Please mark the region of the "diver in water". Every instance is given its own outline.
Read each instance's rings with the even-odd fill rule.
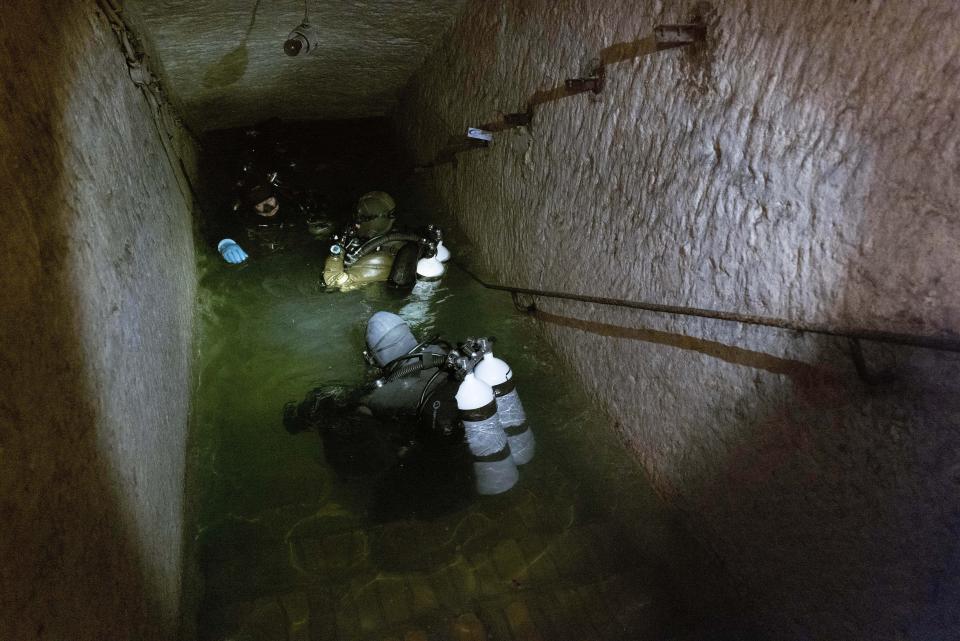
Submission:
[[[536,446],[514,386],[509,366],[492,356],[492,339],[469,339],[456,346],[438,337],[419,342],[401,317],[388,312],[377,312],[367,321],[365,358],[376,368],[376,381],[350,392],[342,388],[316,388],[300,403],[289,402],[284,409],[284,425],[292,435],[309,429],[320,433],[326,460],[341,477],[370,476],[391,480],[383,487],[394,488],[409,487],[409,479],[433,479],[457,490],[457,498],[478,494],[498,494],[509,490],[518,480],[517,466],[531,461]]]
[[[454,397],[458,384],[439,365],[446,362],[451,347],[442,341],[418,342],[406,324],[395,314],[380,311],[370,319],[367,326],[368,362],[377,367],[378,382],[351,391],[341,387],[315,388],[300,403],[290,402],[284,408],[284,425],[291,434],[315,430],[321,437],[325,459],[341,479],[370,483],[372,487],[371,511],[374,518],[381,521],[404,517],[429,518],[461,507],[474,497],[470,458]]]
[[[322,280],[328,290],[348,291],[373,282],[388,282],[401,288],[412,287],[417,279],[439,279],[445,271],[443,264],[451,255],[444,245],[442,231],[432,225],[419,232],[408,232],[394,229],[396,203],[390,195],[380,190],[364,194],[358,201],[355,222],[333,237],[323,269]]]
[[[367,349],[363,354],[369,364],[376,368],[377,378],[373,383],[351,391],[338,387],[313,389],[300,404],[289,402],[284,409],[284,425],[291,434],[311,429],[319,431],[325,442],[331,437],[333,447],[326,453],[332,466],[348,476],[356,471],[350,469],[361,457],[351,452],[344,452],[338,445],[346,445],[350,438],[341,438],[375,425],[400,449],[418,440],[435,436],[448,437],[462,431],[454,398],[459,384],[450,374],[446,366],[453,351],[453,346],[439,338],[418,342],[409,327],[399,316],[388,312],[377,312],[369,320],[367,326]]]
[[[316,177],[304,172],[297,161],[291,157],[285,144],[279,136],[280,121],[274,119],[246,131],[246,144],[243,158],[235,185],[235,193],[230,212],[212,225],[210,232],[218,251],[227,263],[241,264],[249,258],[248,249],[261,253],[268,253],[283,247],[299,232],[306,228],[312,235],[326,235],[332,231],[332,225],[322,213],[323,205],[322,198],[309,185]]]

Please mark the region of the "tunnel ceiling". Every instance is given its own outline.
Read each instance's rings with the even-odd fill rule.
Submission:
[[[129,17],[146,42],[174,103],[179,106],[188,125],[196,132],[248,124],[274,116],[289,119],[335,119],[379,116],[391,111],[404,84],[447,29],[464,4],[464,0],[310,0],[307,7],[310,22],[320,28],[320,45],[313,53],[290,58],[282,52],[287,34],[304,19],[304,0],[127,0],[125,4]]]

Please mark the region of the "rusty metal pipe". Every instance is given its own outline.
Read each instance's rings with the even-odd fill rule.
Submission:
[[[857,328],[836,328],[820,324],[812,324],[784,319],[689,307],[583,295],[488,283],[458,262],[453,263],[482,286],[488,289],[527,295],[567,300],[670,314],[706,318],[716,320],[769,327],[794,331],[909,346],[960,353],[960,337],[904,334]]]

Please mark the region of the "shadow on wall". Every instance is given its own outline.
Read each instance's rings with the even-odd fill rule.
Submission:
[[[895,381],[871,387],[852,372],[822,380],[813,395],[795,380],[757,384],[757,394],[746,394],[736,401],[744,429],[727,455],[720,477],[701,479],[701,486],[685,497],[690,509],[712,512],[717,532],[736,532],[743,541],[715,540],[730,568],[753,586],[752,600],[759,604],[797,603],[807,610],[816,607],[818,616],[792,621],[768,611],[764,616],[779,620],[774,629],[792,631],[800,638],[947,639],[958,624],[956,577],[947,600],[945,577],[957,572],[956,543],[960,519],[955,507],[960,499],[955,453],[960,450],[958,364],[952,356],[911,349],[870,346],[867,362],[892,369]],[[836,366],[839,354],[827,339],[818,339],[814,362]]]
[[[83,168],[65,167],[65,120],[71,117],[65,111],[74,78],[70,47],[90,36],[88,23],[95,16],[91,2],[3,3],[0,13],[4,34],[0,56],[0,109],[5,114],[0,125],[0,179],[5,201],[0,253],[3,295],[0,299],[0,367],[7,373],[0,401],[0,629],[5,639],[147,639],[160,637],[149,609],[137,551],[127,544],[132,527],[120,508],[106,460],[98,450],[97,412],[88,388],[79,338],[80,329],[67,259],[72,225],[82,225],[71,206],[71,193]]]
[[[893,380],[872,386],[858,378],[842,340],[813,336],[796,339],[775,330],[744,331],[742,335],[792,355],[787,358],[679,334],[538,313],[546,323],[615,339],[637,341],[684,350],[650,363],[674,362],[677,371],[665,371],[672,410],[657,418],[664,432],[680,432],[693,443],[685,453],[657,451],[656,429],[642,424],[636,433],[655,438],[635,446],[654,461],[659,490],[688,514],[686,520],[718,554],[741,586],[773,638],[804,639],[948,640],[956,638],[960,618],[960,355],[929,350],[864,343],[869,369],[890,372]],[[851,53],[853,45],[839,47],[830,37],[798,30],[803,48],[827,53],[804,58],[810,68],[790,88],[824,113],[824,137],[849,135],[852,142],[836,143],[851,155],[824,163],[832,173],[817,174],[807,204],[814,210],[834,204],[818,190],[836,188],[838,223],[822,233],[849,234],[838,247],[855,247],[837,280],[816,301],[829,307],[822,316],[837,324],[918,333],[958,332],[960,325],[955,283],[960,257],[955,250],[960,231],[955,202],[960,189],[956,174],[954,90],[960,78],[954,50],[940,45],[949,35],[932,11],[921,19],[876,21],[876,28],[894,25],[896,37],[924,51],[906,64],[877,60],[863,77],[848,77],[830,56]],[[687,407],[705,408],[705,424],[676,425],[677,417],[690,418]],[[785,23],[800,26],[810,9],[798,4]],[[720,322],[708,330],[726,338],[738,334]],[[692,387],[687,379],[713,384],[714,390]],[[869,14],[844,17],[869,26]],[[844,219],[861,221],[855,230],[843,230]],[[879,97],[880,84],[899,88]],[[731,371],[718,360],[748,369]],[[700,83],[687,87],[696,96]],[[770,48],[790,51],[785,43]]]
[[[786,375],[797,385],[806,388],[814,388],[822,379],[831,380],[837,376],[834,372],[796,360],[782,358],[766,353],[676,333],[643,328],[634,328],[567,317],[536,310],[533,313],[536,319],[551,324],[586,331],[600,336],[636,340],[692,351],[733,364],[764,370],[771,373]]]
[[[736,400],[736,421],[743,425],[718,474],[702,476],[681,490],[659,481],[659,491],[687,512],[689,520],[702,525],[701,538],[714,548],[755,604],[795,602],[817,606],[819,614],[811,621],[783,620],[768,626],[770,630],[789,630],[795,638],[948,639],[960,625],[960,461],[960,356],[928,350],[867,344],[867,364],[892,374],[892,381],[875,386],[861,380],[843,358],[838,339],[817,337],[812,364],[676,333],[595,322],[537,311],[537,320],[602,336],[665,345],[783,377],[756,379],[757,390]],[[738,541],[727,537],[737,531]]]
[[[259,8],[260,0],[255,0],[252,7],[250,21],[238,45],[207,68],[203,80],[203,86],[209,88],[217,88],[229,86],[240,80],[245,74],[249,60],[247,42],[256,22],[257,13]]]
[[[729,568],[749,572],[755,603],[793,605],[790,612],[766,612],[765,616],[800,639],[831,638],[925,641],[956,638],[960,618],[960,355],[864,342],[867,365],[874,371],[889,371],[893,380],[872,386],[854,374],[844,345],[835,339],[810,337],[807,361],[845,373],[824,379],[812,395],[793,379],[759,383],[736,402],[744,430],[726,457],[722,476],[704,479],[688,499],[689,510],[710,512],[711,528]],[[844,208],[861,221],[851,240],[861,251],[845,265],[827,316],[837,323],[920,333],[958,332],[960,325],[955,289],[943,285],[955,279],[960,261],[954,249],[960,232],[954,211],[958,185],[950,156],[944,156],[943,136],[956,130],[951,90],[960,79],[960,68],[930,28],[943,23],[927,19],[898,21],[895,36],[927,51],[917,66],[885,62],[873,65],[867,78],[847,79],[843,73],[809,73],[806,80],[835,123],[851,123],[869,169],[861,198],[855,190],[844,195]],[[899,88],[870,127],[876,79]],[[860,104],[860,121],[828,101],[842,95],[844,104]],[[839,160],[834,171],[860,172],[861,164],[852,169]],[[816,33],[805,45],[817,47]]]

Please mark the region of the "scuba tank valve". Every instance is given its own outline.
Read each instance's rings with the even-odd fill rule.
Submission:
[[[434,241],[436,248],[436,259],[442,263],[446,263],[451,259],[451,254],[448,248],[443,244],[443,233],[441,228],[431,224],[427,226],[427,235]]]
[[[425,244],[424,256],[418,260],[416,270],[418,280],[431,281],[439,280],[444,274],[446,269],[442,262],[437,258],[437,244],[428,241]]]

